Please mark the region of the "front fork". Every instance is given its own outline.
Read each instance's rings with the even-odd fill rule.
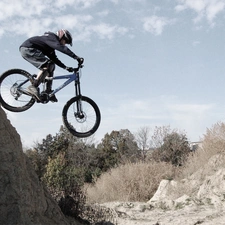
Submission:
[[[83,119],[85,117],[83,112],[82,101],[82,97],[81,92],[80,83],[79,79],[75,81],[75,92],[77,97],[78,95],[78,100],[76,102],[76,109],[74,113],[75,113],[75,117],[81,119]],[[79,74],[78,75],[79,77]]]
[[[75,117],[81,119],[83,119],[85,116],[83,112],[82,103],[81,98],[79,98],[76,103],[76,109],[74,113],[75,113]]]

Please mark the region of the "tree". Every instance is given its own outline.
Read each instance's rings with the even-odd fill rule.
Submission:
[[[46,168],[46,172],[43,177],[43,180],[51,190],[53,190],[56,192],[64,191],[65,195],[69,195],[76,186],[78,186],[82,185],[84,181],[83,176],[84,178],[84,172],[82,168],[79,168],[72,165],[70,163],[66,158],[64,153],[60,153],[54,158],[50,158],[48,159],[48,163]]]
[[[153,134],[151,138],[151,147],[155,149],[156,149],[162,146],[164,142],[165,137],[169,135],[171,133],[176,131],[174,130],[173,132],[172,129],[171,130],[170,126],[162,126],[160,127],[156,126],[154,130]]]
[[[185,134],[180,134],[174,131],[163,138],[163,143],[160,147],[156,149],[152,156],[152,157],[158,161],[170,162],[171,163],[176,166],[180,166],[183,165],[188,156],[191,151],[191,149],[189,143]]]
[[[99,164],[101,171],[105,171],[121,163],[125,163],[127,161],[134,161],[140,158],[140,152],[138,151],[138,147],[136,141],[135,143],[134,137],[129,130],[125,129],[126,130],[114,131],[113,131],[109,134],[107,133],[102,140],[102,142],[98,145],[97,149],[98,157],[98,166]]]
[[[38,156],[40,166],[35,168],[37,169],[36,171],[40,177],[42,177],[46,171],[46,166],[48,163],[48,159],[51,158],[55,158],[60,152],[64,152],[68,149],[69,143],[70,143],[68,138],[66,138],[63,132],[60,132],[53,136],[50,134],[47,135],[45,139],[43,139],[41,143],[37,143],[33,150]],[[35,159],[34,155],[29,154],[28,156],[34,164]]]
[[[146,127],[141,127],[138,131],[135,136],[135,139],[138,145],[138,146],[142,153],[142,159],[144,160],[146,157],[147,151],[149,150],[150,146],[150,128],[145,126]]]

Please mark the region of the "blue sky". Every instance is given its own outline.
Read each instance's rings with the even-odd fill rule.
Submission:
[[[95,135],[95,140],[101,140],[105,134],[115,130],[128,129],[133,133],[137,132],[140,127],[147,126],[153,130],[155,126],[167,126],[185,132],[190,141],[198,141],[211,126],[217,122],[225,120],[225,0],[44,0],[0,0],[0,41],[1,51],[0,60],[1,64],[0,73],[12,68],[22,68],[32,73],[37,73],[37,69],[22,59],[18,50],[21,43],[30,36],[42,34],[46,31],[56,31],[61,28],[67,29],[73,34],[74,44],[71,50],[85,59],[85,66],[82,71],[82,94],[91,98],[98,104],[102,114],[102,121],[100,127]],[[57,94],[58,103],[36,104],[26,112],[20,113],[13,113],[6,111],[9,119],[20,135],[24,146],[30,146],[46,137],[47,134],[55,135],[62,124],[61,114],[63,106],[73,95],[73,84]],[[57,53],[59,59],[68,66],[76,66],[75,61],[67,56]],[[68,73],[57,66],[55,75]],[[54,86],[60,85],[55,81]]]

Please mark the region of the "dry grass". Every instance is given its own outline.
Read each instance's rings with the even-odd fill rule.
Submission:
[[[221,168],[225,167],[225,123],[217,123],[210,128],[212,129],[208,129],[202,141],[202,145],[192,154],[189,157],[185,165],[182,169],[180,174],[176,178],[176,180],[181,181],[177,187],[175,193],[177,198],[185,194],[189,196],[195,195],[196,192],[198,192],[199,188],[203,183],[207,177],[212,175]]]
[[[196,152],[191,155],[188,159],[182,172],[182,174],[181,178],[186,178],[195,173],[197,170],[202,169],[205,174],[208,173],[208,175],[212,173],[217,168],[221,166],[225,166],[224,156],[225,154],[225,124],[223,123],[215,123],[217,124],[213,125],[211,129],[207,129],[206,135],[205,133],[202,143],[202,146],[197,149]],[[213,156],[217,156],[215,157],[214,158],[214,162],[209,168],[208,163],[209,159],[213,157]]]
[[[186,162],[185,166],[179,169],[179,177],[178,174],[178,169],[175,169],[172,165],[161,162],[141,162],[133,164],[129,163],[120,166],[111,170],[111,171],[104,174],[96,181],[95,185],[87,187],[87,197],[88,201],[101,203],[113,201],[148,201],[154,194],[157,189],[159,184],[162,179],[172,179],[183,180],[187,179],[188,182],[180,183],[180,187],[176,191],[177,196],[185,193],[189,195],[190,194],[198,189],[198,185],[208,176],[214,173],[220,168],[225,166],[225,123],[217,123],[210,129],[208,129],[202,141],[202,145],[196,152],[189,156],[188,160]],[[191,184],[187,185],[187,183]]]
[[[174,167],[169,164],[161,162],[160,163],[154,162],[149,162],[147,163],[141,162],[137,163],[129,163],[122,165],[117,168],[111,170],[111,171],[104,174],[96,181],[95,185],[87,188],[87,197],[90,202],[96,202],[100,203],[112,201],[145,201],[150,199],[156,191],[159,184],[162,179],[172,179],[174,176]]]

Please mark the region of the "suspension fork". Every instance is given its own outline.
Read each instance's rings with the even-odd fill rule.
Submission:
[[[77,98],[78,96],[78,101],[76,101],[77,112],[77,116],[81,118],[82,116],[83,118],[83,114],[82,111],[83,113],[82,105],[81,96],[82,98],[81,92],[80,81],[79,77],[79,73],[77,73],[77,80],[75,82],[75,91]]]

